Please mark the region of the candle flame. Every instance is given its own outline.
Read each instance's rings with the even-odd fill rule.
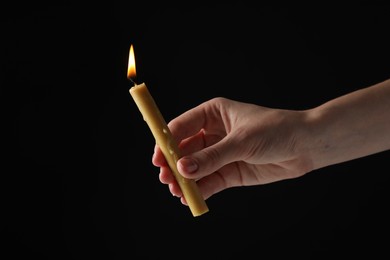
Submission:
[[[134,49],[132,43],[130,47],[130,48],[128,64],[127,77],[129,79],[134,79],[136,76],[136,67],[135,62]]]

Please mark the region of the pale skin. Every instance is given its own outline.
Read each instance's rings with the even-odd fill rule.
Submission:
[[[196,180],[202,195],[205,200],[217,193],[232,187],[258,185],[299,177],[320,168],[378,153],[390,149],[390,79],[339,97],[311,109],[298,111],[269,108],[253,104],[245,103],[218,97],[205,102],[183,113],[171,121],[168,125],[182,152],[182,156],[177,163],[178,170],[184,177]],[[171,193],[175,196],[180,197],[183,204],[187,204],[157,144],[152,159],[153,166],[160,167],[159,179],[162,183],[168,185]]]

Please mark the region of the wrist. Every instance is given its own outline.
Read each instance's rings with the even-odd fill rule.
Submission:
[[[323,116],[317,108],[304,111],[303,130],[303,136],[302,141],[303,149],[311,162],[312,170],[314,170],[322,167],[326,164],[326,160],[324,159],[322,155],[326,149],[328,141],[324,133],[322,125]]]

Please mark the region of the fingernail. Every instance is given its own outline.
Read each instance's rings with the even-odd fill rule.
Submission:
[[[180,160],[180,164],[181,164],[183,170],[187,173],[193,173],[198,170],[198,166],[192,159],[186,158],[184,158]]]

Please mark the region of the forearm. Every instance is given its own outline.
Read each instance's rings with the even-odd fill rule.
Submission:
[[[390,149],[390,79],[378,84],[356,91],[327,102],[320,106],[308,111],[310,138],[307,143],[315,144],[307,148],[313,163],[314,169],[358,158]]]

